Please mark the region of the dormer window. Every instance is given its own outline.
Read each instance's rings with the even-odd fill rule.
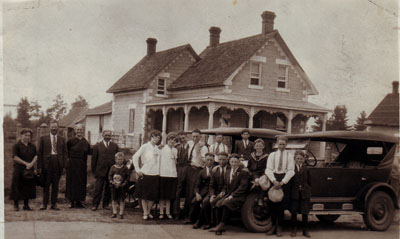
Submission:
[[[250,75],[250,86],[261,86],[261,69],[262,67],[260,62],[251,62],[250,69],[251,74]]]
[[[286,65],[277,65],[279,66],[278,79],[278,88],[281,88],[286,89],[288,84],[288,73],[289,67]]]
[[[165,96],[166,94],[166,79],[164,78],[158,78],[157,85],[157,95],[160,95]]]

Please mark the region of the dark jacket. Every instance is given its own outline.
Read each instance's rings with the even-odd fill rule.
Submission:
[[[210,181],[209,192],[211,196],[214,195],[216,196],[222,191],[224,183],[224,176],[222,171],[223,169],[222,167],[218,165],[213,168],[211,177]],[[228,171],[229,166],[225,166],[227,167],[226,171]]]
[[[248,146],[245,149],[244,145],[243,140],[238,140],[236,141],[235,142],[235,146],[234,153],[236,153],[243,156],[246,160],[248,160],[250,159],[250,155],[254,150],[254,143],[249,140]]]
[[[231,196],[234,198],[240,198],[244,200],[246,198],[248,185],[248,181],[249,177],[248,173],[239,168],[233,176],[232,180],[230,182],[230,178],[231,170],[233,169],[227,169],[225,177],[225,181],[222,192],[223,191],[224,191],[226,196],[224,197]]]
[[[50,136],[49,134],[41,137],[39,142],[38,153],[37,151],[38,156],[38,160],[37,165],[38,169],[42,169],[48,170],[50,157],[51,156],[52,148]],[[62,172],[62,170],[67,164],[68,157],[67,150],[67,146],[65,140],[62,136],[57,135],[57,141],[56,145],[57,155],[59,168]]]
[[[299,172],[296,165],[295,167],[295,174],[291,180],[291,199],[295,200],[299,200],[300,198],[300,193],[301,195],[301,199],[309,199],[311,196],[311,183],[309,174],[309,170],[307,167],[303,166],[301,170]]]
[[[208,169],[204,168],[199,172],[195,185],[194,191],[195,193],[199,193],[202,197],[205,197],[208,193],[209,191],[210,181],[212,174],[212,168],[209,169],[209,174],[207,177],[207,170]]]
[[[111,166],[115,164],[115,154],[120,151],[119,150],[118,145],[110,141],[108,148],[104,145],[103,141],[101,141],[96,144],[93,149],[92,155],[91,166],[92,173],[96,178],[99,177],[107,177]]]
[[[185,147],[181,144],[180,144],[176,146],[177,150],[177,166],[184,166],[188,165],[188,148],[189,148],[188,144],[186,144],[187,148],[185,150]]]

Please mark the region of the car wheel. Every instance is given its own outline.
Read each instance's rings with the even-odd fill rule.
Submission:
[[[394,207],[393,202],[390,196],[386,193],[382,191],[377,191],[372,193],[372,195],[368,198],[365,210],[363,217],[365,223],[371,230],[380,231],[385,231],[391,224],[393,220],[394,214]]]
[[[319,221],[323,222],[327,222],[331,223],[337,220],[340,216],[341,215],[316,215],[316,217],[317,217]]]
[[[242,207],[241,212],[241,218],[244,225],[248,231],[255,232],[265,232],[269,230],[272,226],[269,208],[265,201],[263,206],[258,205],[258,192],[251,192],[246,198],[245,202]]]

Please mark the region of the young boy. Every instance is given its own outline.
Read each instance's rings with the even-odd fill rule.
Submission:
[[[129,172],[128,168],[124,164],[124,155],[121,151],[115,154],[115,159],[116,163],[111,168],[109,174],[109,179],[111,187],[112,201],[112,207],[113,213],[111,218],[117,218],[117,207],[119,202],[120,207],[120,211],[119,215],[120,219],[123,219],[124,208],[125,206],[126,187],[128,180],[129,176]]]

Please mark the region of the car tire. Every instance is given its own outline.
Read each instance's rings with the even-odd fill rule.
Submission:
[[[316,215],[316,217],[317,217],[319,221],[323,222],[332,223],[337,220],[340,216],[341,215]]]
[[[391,224],[393,220],[394,216],[394,207],[392,199],[388,194],[382,191],[375,191],[367,200],[365,211],[363,216],[364,222],[370,230],[379,231],[385,231]]]
[[[258,192],[251,192],[246,198],[245,202],[242,207],[241,212],[241,218],[244,225],[248,231],[253,232],[265,232],[272,228],[271,218],[270,215],[267,203],[265,201],[263,207],[258,206]]]

